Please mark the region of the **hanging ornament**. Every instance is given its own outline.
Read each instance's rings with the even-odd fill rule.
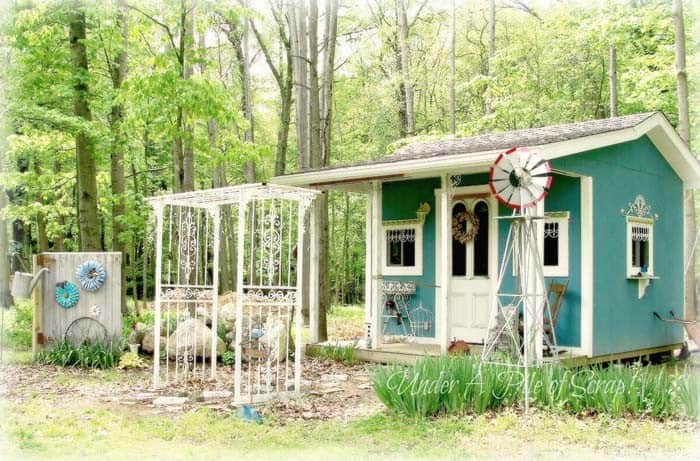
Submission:
[[[69,281],[64,281],[64,282],[56,284],[55,298],[57,303],[62,307],[66,309],[73,308],[78,302],[80,298],[80,294],[77,286]]]
[[[97,291],[104,283],[106,276],[106,270],[102,264],[92,259],[81,264],[76,271],[76,275],[82,289],[91,292]]]
[[[548,161],[541,158],[537,153],[525,148],[511,148],[504,153],[500,154],[489,172],[489,185],[493,194],[501,204],[514,209],[524,209],[534,205],[545,197],[549,190],[552,179],[550,166]]]
[[[452,220],[452,228],[453,238],[462,244],[466,244],[474,240],[479,230],[479,219],[475,214],[469,211],[463,211],[457,213]]]

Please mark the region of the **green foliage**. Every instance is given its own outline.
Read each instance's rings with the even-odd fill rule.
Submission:
[[[329,345],[315,346],[309,350],[308,355],[326,360],[334,361],[343,363],[347,365],[352,365],[358,362],[356,355],[356,348],[353,346]]]
[[[136,352],[128,352],[121,355],[118,366],[119,369],[136,369],[147,368],[148,365],[145,362]]]
[[[235,353],[232,351],[226,351],[222,354],[221,358],[222,364],[226,366],[231,366],[236,363],[235,362]]]
[[[7,347],[20,350],[31,348],[32,342],[32,333],[33,305],[31,301],[17,301],[14,308],[5,311],[5,329],[2,347]]]
[[[555,412],[585,413],[589,412],[617,417],[632,416],[662,418],[684,416],[698,418],[698,393],[700,378],[687,369],[672,371],[661,368],[634,366],[616,366],[575,369],[553,364],[548,364],[539,368],[531,368],[529,377],[530,405]],[[474,357],[425,357],[411,367],[395,366],[377,367],[372,373],[372,384],[378,398],[390,409],[401,414],[414,417],[425,417],[443,414],[483,413],[521,405],[524,399],[524,377],[522,368],[481,362]]]
[[[88,70],[86,76],[73,69],[67,31],[68,14],[75,5],[57,1],[13,2],[0,19],[0,55],[7,64],[0,71],[10,132],[0,180],[11,193],[11,207],[3,211],[24,233],[14,247],[27,267],[32,254],[44,249],[79,250],[76,198],[75,142],[77,133],[88,133],[95,147],[101,234],[105,250],[120,242],[128,249],[126,272],[128,289],[152,294],[153,285],[141,287],[145,256],[147,285],[152,282],[154,246],[149,237],[154,233],[144,198],[173,190],[173,142],[181,136],[194,152],[195,188],[212,188],[212,170],[221,168],[226,184],[244,182],[243,165],[252,159],[260,182],[271,176],[279,126],[280,96],[272,74],[259,70],[264,58],[255,37],[249,37],[249,56],[253,59],[254,143],[243,140],[248,123],[240,111],[242,90],[235,50],[222,30],[223,19],[239,30],[247,18],[253,20],[277,67],[285,66],[277,25],[261,7],[200,2],[193,17],[195,38],[184,37],[184,66],[192,70],[191,78],[183,78],[178,47],[171,45],[167,30],[179,41],[179,0],[133,1],[125,12],[129,32],[123,40],[115,2],[90,2],[86,5]],[[617,47],[619,114],[662,109],[673,123],[677,118],[671,9],[668,0],[532,3],[533,15],[516,8],[497,8],[496,55],[490,60],[486,33],[488,0],[476,0],[456,5],[456,134],[470,135],[604,117],[608,115],[607,55],[610,42]],[[416,137],[403,140],[401,76],[394,0],[377,0],[375,8],[341,7],[333,104],[330,165],[379,158],[406,144],[444,137],[449,130],[449,45],[449,9],[435,1],[409,11],[410,74],[415,95]],[[359,304],[364,296],[365,196],[329,193],[329,270],[332,303]],[[121,197],[113,195],[109,161],[116,148],[123,150],[127,189]],[[88,122],[72,114],[75,80],[86,82],[93,119]],[[697,88],[699,42],[691,27],[688,32],[688,71],[692,97]],[[127,76],[120,90],[114,88],[110,72],[122,49],[128,53]],[[286,173],[298,170],[294,123],[288,141]],[[112,107],[122,107],[121,136],[115,131]],[[112,216],[112,208],[120,197],[126,206],[122,216]],[[685,10],[689,24],[697,23],[698,7]],[[180,108],[187,124],[184,130],[178,122]],[[696,105],[691,104],[691,118],[696,121]],[[120,223],[119,236],[111,231]]]
[[[37,362],[65,367],[73,367],[95,369],[102,369],[115,367],[119,362],[122,350],[120,341],[111,341],[91,343],[92,342],[85,342],[77,346],[68,341],[57,341],[51,345],[49,349],[40,352],[37,356]]]

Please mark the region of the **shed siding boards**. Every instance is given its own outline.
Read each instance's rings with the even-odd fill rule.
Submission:
[[[645,135],[637,140],[554,160],[550,163],[556,169],[593,178],[594,198],[594,261],[593,356],[674,344],[683,341],[682,327],[659,322],[651,315],[654,311],[665,312],[673,308],[678,314],[683,310],[683,267],[682,208],[683,186],[681,180]],[[415,219],[418,205],[427,201],[431,207],[423,228],[423,276],[384,277],[393,280],[414,280],[419,284],[412,300],[414,308],[420,300],[427,309],[435,313],[435,275],[436,253],[435,191],[441,186],[438,178],[385,182],[382,186],[382,220]],[[579,178],[555,175],[550,192],[545,200],[545,211],[569,211],[569,287],[557,321],[557,341],[560,346],[581,347],[581,191]],[[638,194],[642,194],[660,219],[654,224],[654,275],[661,278],[652,282],[643,298],[638,300],[638,281],[626,279],[626,221],[621,212]],[[460,186],[483,185],[489,180],[486,173],[461,176]],[[499,224],[499,265],[505,246],[509,222],[503,219]],[[512,267],[506,270],[505,289],[513,289]],[[393,320],[387,329],[388,334],[400,334]],[[498,215],[509,215],[513,211],[499,205]]]
[[[661,323],[652,316],[654,311],[665,312],[672,308],[679,314],[683,307],[683,183],[648,138],[645,136],[637,140],[554,160],[551,165],[555,168],[593,177],[594,262],[593,356],[678,343],[683,341],[683,329],[677,325]],[[661,278],[652,282],[643,298],[638,300],[638,281],[626,279],[626,221],[620,212],[639,194],[644,195],[653,212],[659,214],[659,219],[654,225],[654,275]]]
[[[416,212],[421,202],[427,202],[430,206],[430,213],[426,216],[423,228],[423,270],[421,276],[384,276],[383,278],[389,280],[416,281],[417,285],[416,292],[411,299],[411,307],[415,308],[421,300],[424,307],[433,313],[433,319],[431,330],[424,336],[435,338],[435,292],[436,278],[435,269],[436,247],[436,207],[434,190],[440,188],[440,178],[435,178],[382,183],[382,221],[416,219]],[[386,329],[386,334],[403,334],[403,329],[392,318]],[[380,245],[384,245],[383,236]]]
[[[554,175],[552,183],[552,187],[545,200],[545,212],[569,211],[570,215],[568,228],[569,234],[569,277],[558,277],[546,278],[546,287],[548,287],[551,279],[561,281],[568,279],[569,285],[558,315],[555,328],[558,346],[581,347],[581,198],[580,179],[559,175]]]

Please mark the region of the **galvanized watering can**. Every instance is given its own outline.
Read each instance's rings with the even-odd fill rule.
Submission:
[[[14,298],[27,298],[31,297],[32,292],[38,282],[45,271],[48,271],[48,268],[43,268],[35,275],[30,273],[16,272],[14,274],[11,293]]]

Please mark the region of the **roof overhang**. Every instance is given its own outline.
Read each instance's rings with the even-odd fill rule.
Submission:
[[[369,182],[379,180],[394,180],[437,176],[449,172],[464,174],[486,172],[502,149],[382,163],[363,164],[352,166],[316,170],[275,177],[270,181],[277,184],[325,189],[338,189],[361,192],[366,190]],[[678,135],[663,114],[656,113],[637,125],[632,127],[560,142],[528,147],[539,149],[544,158],[550,160],[638,139],[646,135],[668,162],[676,173],[682,179],[685,188],[691,189],[700,188],[700,164],[691,152],[687,145]]]

